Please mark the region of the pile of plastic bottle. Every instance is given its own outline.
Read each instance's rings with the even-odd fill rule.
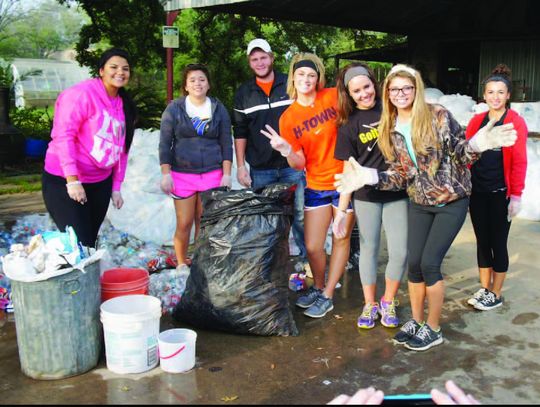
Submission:
[[[190,272],[173,269],[168,269],[150,275],[149,290],[149,294],[161,299],[162,305],[162,310],[163,314],[170,314],[174,309],[180,300],[186,286],[186,282]]]
[[[109,221],[105,220],[100,231],[97,247],[108,251],[113,267],[143,268],[151,272],[151,280],[150,285],[151,295],[155,295],[162,300],[164,312],[170,312],[178,302],[185,288],[185,283],[188,275],[175,275],[176,260],[173,248],[142,241],[133,236],[114,228]],[[18,243],[27,244],[34,235],[58,230],[48,214],[32,214],[20,218],[13,224],[6,224],[0,225],[0,256],[8,255],[11,245]],[[12,311],[11,296],[11,289],[9,280],[2,271],[2,266],[0,261],[0,309],[7,311]]]
[[[114,228],[111,223],[106,220],[103,224],[98,239],[98,248],[102,249],[106,249],[109,253],[113,262],[117,266],[138,268],[145,268],[151,273],[157,272],[164,269],[177,267],[173,249],[160,246],[151,242],[144,242],[126,233]]]

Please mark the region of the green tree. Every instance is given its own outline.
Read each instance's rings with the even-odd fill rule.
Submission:
[[[163,66],[164,60],[164,54],[161,44],[161,26],[165,20],[165,13],[159,1],[155,0],[56,0],[61,4],[81,7],[90,18],[90,22],[82,27],[76,49],[78,54],[77,59],[81,64],[94,69],[102,51],[111,46],[123,48],[130,53],[133,65],[144,70],[150,70],[154,68]]]
[[[52,53],[73,47],[77,42],[80,30],[86,19],[84,15],[74,9],[70,9],[60,5],[54,0],[48,0],[38,5],[35,9],[27,10],[24,14],[20,15],[17,21],[11,23],[4,31],[6,37],[0,43],[0,53],[6,57],[45,58],[49,57]]]
[[[7,30],[10,25],[22,18],[21,0],[0,0],[0,43],[11,36],[11,35]]]
[[[253,38],[262,36],[270,42],[276,56],[276,67],[283,72],[288,71],[288,62],[294,53],[300,51],[314,52],[322,58],[326,65],[330,85],[333,80],[335,69],[333,55],[359,48],[367,48],[374,44],[383,44],[397,40],[387,34],[292,22],[190,9],[183,10],[175,23],[180,29],[180,48],[174,51],[175,95],[180,93],[181,70],[189,62],[202,62],[208,65],[212,75],[212,93],[223,101],[227,107],[231,107],[234,93],[238,86],[252,75],[249,69],[245,52],[247,43]],[[76,5],[82,8],[90,18],[90,22],[82,28],[77,47],[79,63],[93,68],[102,50],[111,45],[124,48],[131,54],[135,69],[130,85],[140,101],[145,98],[141,94],[156,100],[156,95],[165,98],[165,51],[162,47],[161,28],[165,21],[165,13],[159,0],[117,0],[113,2],[106,0],[57,0],[60,4]],[[156,120],[158,113],[146,113]],[[152,103],[146,106],[156,108],[160,104]]]

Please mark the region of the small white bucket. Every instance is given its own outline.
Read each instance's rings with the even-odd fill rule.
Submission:
[[[113,298],[104,302],[101,306],[101,320],[104,332],[107,368],[113,372],[122,374],[129,373],[141,373],[156,367],[159,361],[158,354],[158,345],[159,325],[161,314],[161,303],[159,299],[148,295],[127,295]]]
[[[185,372],[192,369],[195,364],[195,354],[197,333],[188,329],[171,329],[161,332],[158,337],[160,365],[163,370],[170,373],[176,373]]]

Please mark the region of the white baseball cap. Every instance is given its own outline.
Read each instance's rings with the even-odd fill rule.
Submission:
[[[268,53],[272,52],[271,48],[269,44],[266,40],[259,38],[258,38],[249,42],[247,49],[247,55],[249,56],[251,53],[255,48],[259,48],[263,50],[264,52]]]

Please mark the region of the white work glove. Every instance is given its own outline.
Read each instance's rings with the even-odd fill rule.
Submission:
[[[376,169],[361,166],[352,156],[348,160],[351,165],[347,168],[345,172],[341,174],[337,174],[333,177],[337,180],[334,184],[338,193],[351,193],[367,185],[372,185],[378,183],[378,174]]]
[[[111,196],[111,200],[113,204],[113,205],[116,209],[120,209],[123,206],[124,202],[120,191],[113,191]]]
[[[333,220],[332,229],[334,235],[338,238],[344,238],[346,235],[347,230],[346,227],[346,220],[347,216],[346,212],[342,211],[343,210],[338,209],[336,215]]]
[[[511,195],[513,196],[510,197],[510,201],[508,205],[508,215],[507,217],[509,222],[520,212],[521,208],[521,197]]]
[[[479,153],[496,148],[512,146],[517,139],[517,134],[512,123],[505,124],[500,126],[494,126],[497,121],[496,119],[492,119],[469,140],[469,146],[474,152]]]
[[[290,155],[292,148],[290,144],[283,138],[270,126],[266,124],[267,131],[260,129],[261,133],[270,139],[270,144],[273,149],[279,152],[283,157],[287,157]]]
[[[172,193],[173,187],[173,182],[172,177],[170,173],[164,173],[161,178],[160,185],[161,190],[165,193],[168,194]]]
[[[83,205],[87,202],[87,197],[83,186],[81,182],[79,181],[73,181],[71,182],[67,182],[66,184],[67,192],[70,198]]]
[[[252,186],[252,181],[249,172],[245,166],[246,165],[241,165],[243,166],[237,167],[237,179],[239,183],[243,186],[248,188]]]
[[[223,175],[220,182],[220,187],[226,187],[230,189],[232,186],[232,180],[230,175],[223,174]]]

